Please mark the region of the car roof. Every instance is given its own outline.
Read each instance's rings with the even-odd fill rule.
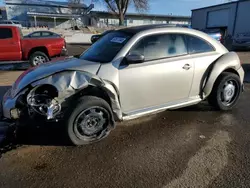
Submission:
[[[144,35],[147,34],[151,34],[165,32],[176,33],[189,34],[194,35],[207,40],[210,41],[211,39],[211,37],[207,38],[209,36],[203,32],[193,29],[180,26],[165,24],[160,24],[158,25],[147,25],[131,27],[126,28],[118,30],[116,31],[119,31],[134,35],[140,34]]]
[[[39,31],[30,32],[32,33],[45,32],[54,33],[54,32],[46,30],[37,30]]]
[[[125,28],[118,30],[120,31],[128,33],[135,34],[143,31],[155,29],[164,28],[177,27],[176,25],[164,24],[150,24],[152,25],[147,25],[137,26]]]
[[[0,24],[0,27],[13,27],[17,28],[19,27],[15,24]]]
[[[142,37],[147,36],[154,34],[171,33],[177,33],[194,36],[202,39],[208,42],[213,46],[215,47],[216,51],[220,52],[221,53],[226,53],[228,52],[226,48],[220,43],[212,37],[205,33],[197,30],[184,27],[180,26],[164,24],[159,24],[161,25],[147,25],[132,27],[121,29],[116,31],[120,31],[131,35],[134,35],[134,40],[137,40]],[[133,42],[134,41],[131,41],[131,45]],[[127,44],[130,45],[130,43]]]

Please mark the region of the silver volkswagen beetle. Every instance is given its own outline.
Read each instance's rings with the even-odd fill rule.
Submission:
[[[78,58],[70,57],[57,62],[50,62],[28,70],[21,75],[5,95],[2,102],[3,120],[7,122],[14,122],[18,126],[25,123],[29,120],[44,121],[54,121],[61,122],[61,125],[66,127],[67,135],[73,144],[81,145],[97,141],[105,137],[115,126],[115,121],[121,121],[135,118],[168,109],[174,109],[194,105],[204,100],[208,100],[211,105],[220,110],[230,110],[236,105],[243,89],[243,82],[244,72],[241,66],[240,61],[236,53],[230,52],[217,41],[206,34],[192,29],[173,27],[162,25],[153,25],[127,28],[111,32],[104,36],[94,44]]]

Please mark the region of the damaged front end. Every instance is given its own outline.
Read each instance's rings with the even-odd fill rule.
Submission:
[[[96,75],[102,64],[96,62],[92,62],[80,59],[72,58],[67,58],[61,61],[48,63],[35,67],[34,67],[26,71],[21,75],[19,77],[13,85],[11,89],[7,91],[2,100],[2,120],[9,123],[13,123],[18,127],[22,125],[33,125],[37,126],[42,125],[47,121],[54,121],[56,122],[64,119],[67,112],[76,106],[82,96],[88,95],[103,98],[110,106],[112,111],[111,114],[110,126],[114,125],[114,120],[122,120],[122,114],[117,91],[114,85],[108,81],[102,79]]]
[[[65,70],[48,76],[33,82],[29,84],[17,91],[14,83],[13,87],[5,95],[2,104],[4,118],[17,122],[20,124],[24,124],[32,120],[36,120],[32,122],[48,121],[57,121],[62,120],[69,106],[75,104],[77,100],[83,95],[87,95],[90,90],[92,95],[94,90],[98,89],[96,94],[100,96],[102,91],[110,105],[113,112],[111,125],[114,125],[114,121],[123,119],[117,93],[114,87],[108,82],[104,81],[95,75],[84,71]]]

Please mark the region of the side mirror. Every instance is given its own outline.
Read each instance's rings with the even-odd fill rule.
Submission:
[[[137,54],[131,54],[127,56],[126,55],[126,59],[129,64],[133,64],[142,63],[145,61],[145,57],[143,55]]]
[[[91,38],[91,42],[94,43],[102,37],[99,35],[93,35]]]

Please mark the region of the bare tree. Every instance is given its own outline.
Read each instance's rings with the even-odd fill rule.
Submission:
[[[71,9],[71,13],[74,14],[81,14],[82,9],[83,5],[81,1],[82,0],[68,0],[68,4],[70,9]]]
[[[68,4],[70,11],[71,9],[71,14],[79,15],[83,14],[83,2],[80,0],[68,0]],[[75,28],[73,27],[77,26],[77,22],[75,17],[72,16],[71,23],[72,27]]]
[[[126,13],[129,6],[129,5],[133,5],[138,12],[142,12],[148,10],[149,6],[149,0],[102,0],[107,6],[107,7],[113,14],[119,18],[119,25],[123,25],[124,23],[124,18]]]

